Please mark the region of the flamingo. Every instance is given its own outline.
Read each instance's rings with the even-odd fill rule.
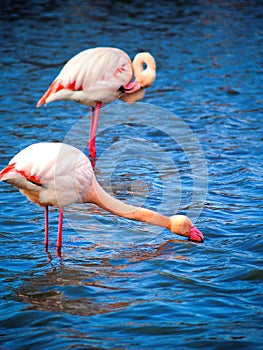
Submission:
[[[128,102],[136,102],[144,97],[146,88],[152,85],[156,76],[156,65],[153,56],[147,52],[138,53],[132,62],[126,53],[120,49],[109,47],[98,47],[83,51],[72,57],[65,65],[45,93],[37,103],[37,107],[58,100],[73,100],[91,107],[90,135],[88,147],[91,158],[96,158],[96,149],[95,142],[100,112],[102,106],[118,99]],[[131,82],[133,74],[135,80]],[[143,68],[146,64],[146,69]]]
[[[48,207],[53,206],[59,208],[59,219],[57,241],[57,251],[60,255],[62,244],[62,235],[63,209],[68,206],[74,203],[92,203],[115,215],[129,219],[135,220],[170,229],[170,231],[180,236],[188,237],[188,240],[196,242],[204,242],[204,235],[195,227],[187,216],[181,215],[176,215],[169,217],[148,209],[124,203],[108,194],[100,185],[96,179],[91,163],[87,156],[77,148],[63,143],[42,142],[28,146],[13,157],[7,166],[0,173],[0,181],[4,181],[16,187],[32,202],[44,208],[45,216],[45,230],[44,243],[47,251],[48,245]]]

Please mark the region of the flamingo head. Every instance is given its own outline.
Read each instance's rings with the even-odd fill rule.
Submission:
[[[170,218],[170,223],[169,228],[172,232],[185,237],[188,237],[188,240],[193,242],[197,242],[201,243],[204,242],[204,237],[202,233],[196,228],[188,217],[184,215],[175,215]]]

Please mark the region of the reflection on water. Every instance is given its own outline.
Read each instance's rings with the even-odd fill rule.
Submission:
[[[131,264],[139,264],[145,261],[149,261],[160,257],[164,260],[182,260],[187,258],[179,255],[177,256],[167,247],[183,242],[178,240],[174,240],[157,246],[150,245],[146,245],[140,249],[136,246],[117,254],[112,254],[108,257],[104,256],[100,259],[94,258],[89,262],[85,262],[83,258],[77,255],[79,266],[70,268],[71,262],[66,258],[65,264],[59,259],[59,269],[52,261],[51,255],[49,255],[49,263],[51,267],[44,275],[26,276],[20,287],[12,292],[16,296],[15,300],[22,302],[28,305],[25,310],[41,310],[57,312],[65,312],[73,315],[88,316],[103,314],[119,310],[125,309],[130,305],[136,305],[150,301],[130,298],[128,301],[119,301],[119,292],[126,292],[130,287],[130,280],[145,278],[145,273],[143,276],[136,272],[130,272],[129,268]],[[98,244],[86,249],[81,249],[87,256],[92,249],[98,251],[103,248],[103,244]],[[153,274],[149,270],[148,277]]]
[[[80,104],[61,101],[36,110],[37,101],[68,59],[80,51],[95,46],[115,46],[124,50],[133,58],[138,51],[150,51],[157,60],[157,81],[148,90],[143,103],[131,106],[120,102],[106,106],[102,111],[97,142],[99,158],[95,169],[98,180],[107,191],[125,201],[153,208],[169,216],[176,212],[187,213],[206,236],[205,244],[195,244],[176,239],[169,231],[115,217],[94,206],[77,205],[66,209],[62,257],[56,257],[57,210],[51,211],[49,256],[45,253],[43,245],[43,211],[29,202],[10,186],[0,183],[0,297],[0,349],[137,349],[141,348],[228,349],[262,349],[262,153],[262,5],[260,1],[197,1],[146,2],[130,1],[51,1],[33,0],[29,2],[5,1],[1,2],[1,68],[2,88],[0,92],[1,128],[0,138],[1,168],[20,150],[33,142],[48,141],[66,141],[85,151],[89,128],[89,110]]]

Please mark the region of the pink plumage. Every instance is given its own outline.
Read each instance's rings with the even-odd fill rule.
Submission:
[[[137,54],[132,62],[128,55],[120,49],[108,47],[99,47],[82,51],[73,57],[67,62],[44,95],[40,99],[37,104],[37,107],[58,100],[73,100],[88,106],[92,107],[91,118],[89,148],[90,156],[96,159],[96,152],[95,141],[97,130],[100,107],[117,99],[121,99],[127,102],[134,102],[143,98],[147,87],[151,86],[155,79],[156,73],[156,67],[154,58],[147,52]],[[147,65],[146,69],[143,68],[144,64]],[[131,80],[134,75],[134,81]]]
[[[11,159],[8,166],[0,174],[0,179],[10,183],[18,188],[35,203],[44,207],[49,205],[62,208],[73,203],[82,203],[84,199],[83,195],[88,191],[88,186],[92,181],[94,174],[89,159],[79,150],[72,146],[60,143],[52,143],[44,142],[31,145],[25,148]],[[32,193],[32,185],[37,185]]]

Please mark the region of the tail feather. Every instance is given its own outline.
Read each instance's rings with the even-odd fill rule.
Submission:
[[[36,185],[41,185],[41,183],[39,179],[36,175],[32,175],[29,173],[23,170],[20,170],[16,169],[15,165],[17,164],[13,163],[11,164],[10,164],[1,171],[0,172],[0,181],[6,181],[14,179],[20,179],[22,178]]]
[[[6,181],[4,180],[11,178],[9,177],[15,176],[16,171],[15,168],[15,164],[13,163],[14,164],[10,164],[1,171],[0,172],[0,181]]]
[[[40,99],[37,104],[37,107],[39,107],[43,104],[46,103],[47,98],[52,94],[57,92],[65,88],[62,84],[60,80],[59,79],[55,79],[53,83],[51,84],[49,88],[45,93]]]

